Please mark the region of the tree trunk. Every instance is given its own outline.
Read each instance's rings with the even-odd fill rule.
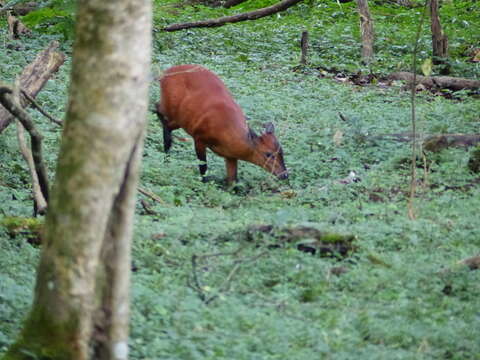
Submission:
[[[58,71],[59,67],[65,62],[65,56],[61,53],[56,51],[59,45],[55,40],[49,44],[49,46],[38,55],[34,61],[25,68],[20,76],[20,88],[34,98],[53,74]],[[0,106],[0,133],[9,125],[14,118],[3,106]],[[21,105],[26,106],[29,102],[21,95]]]
[[[98,0],[84,0],[78,2],[76,30],[68,111],[63,132],[56,177],[45,225],[45,240],[41,255],[33,305],[20,337],[7,353],[4,359],[27,359],[38,358],[79,360],[96,359],[128,359],[128,349],[130,245],[135,193],[147,111],[151,32],[151,1],[119,0],[113,2]]]
[[[241,14],[231,16],[227,16],[219,18],[195,22],[176,24],[171,25],[162,29],[165,31],[176,31],[190,28],[203,27],[215,27],[222,26],[228,23],[234,23],[247,20],[253,20],[286,10],[288,8],[302,1],[303,0],[284,0],[274,5],[257,10]]]
[[[433,60],[433,63],[437,65],[440,64],[444,64],[446,59],[448,55],[448,38],[443,32],[438,12],[438,0],[430,0],[431,29],[432,33]]]
[[[374,38],[373,21],[369,9],[367,0],[357,0],[357,5],[360,18],[360,27],[362,42],[362,47],[361,56],[363,61],[367,63],[373,58],[374,52]]]
[[[300,64],[302,65],[306,65],[307,63],[307,58],[309,34],[308,31],[303,31],[301,37],[300,46],[301,44],[301,57]]]

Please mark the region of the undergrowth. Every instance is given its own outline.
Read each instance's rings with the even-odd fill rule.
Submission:
[[[358,20],[353,3],[339,5],[333,1],[302,4],[274,17],[218,28],[189,30],[173,33],[155,32],[153,70],[155,76],[172,64],[199,63],[220,74],[249,118],[249,124],[259,131],[263,122],[274,121],[291,177],[283,183],[251,164],[240,163],[238,185],[228,190],[222,180],[225,175],[223,159],[208,153],[210,183],[200,182],[192,141],[175,140],[169,158],[163,153],[161,126],[152,112],[145,145],[141,185],[161,197],[163,204],[144,198],[154,216],[137,203],[133,259],[131,359],[423,359],[480,359],[479,327],[480,272],[455,267],[457,261],[479,253],[478,211],[480,200],[477,175],[468,170],[469,149],[452,149],[427,155],[428,173],[423,178],[422,162],[419,158],[419,192],[415,204],[419,219],[408,221],[406,203],[409,181],[410,145],[380,136],[409,131],[410,115],[409,93],[399,85],[358,87],[323,77],[318,65],[353,71],[389,72],[397,69],[408,70],[418,9],[371,5],[378,39],[377,60],[368,70],[358,61]],[[39,248],[26,242],[27,234],[0,231],[0,355],[13,342],[31,302]],[[419,92],[417,106],[420,133],[479,133],[479,100],[466,94],[452,100]],[[18,151],[13,125],[0,135],[0,217],[30,217],[32,212],[28,173]],[[442,11],[454,58],[454,74],[473,78],[479,74],[478,64],[465,62],[464,51],[478,43],[478,2],[445,2]],[[326,257],[300,251],[298,242],[280,242],[278,232],[254,232],[267,224],[275,229],[312,228],[325,232],[355,236],[355,251],[346,258]],[[18,41],[9,40],[2,21],[0,63],[2,80],[11,81],[53,35],[38,35]],[[171,1],[156,1],[155,26],[247,11],[273,2],[250,1],[229,11],[198,6],[175,7]],[[38,95],[38,102],[59,119],[64,116],[70,60]],[[61,130],[30,110],[45,137],[46,158],[52,179]],[[305,28],[311,32],[311,64],[297,72],[300,33]],[[421,56],[429,57],[429,34],[424,29]],[[151,107],[159,98],[158,85],[152,80]],[[217,254],[193,268],[191,258]],[[63,52],[71,54],[71,42],[63,41]],[[347,181],[350,172],[355,172],[357,182]],[[216,296],[207,306],[200,298]],[[315,239],[306,238],[301,241],[313,244]]]

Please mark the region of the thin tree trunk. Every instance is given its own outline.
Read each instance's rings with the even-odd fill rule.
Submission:
[[[20,88],[34,98],[53,74],[58,71],[59,67],[64,63],[65,57],[62,53],[55,51],[59,46],[59,42],[52,41],[46,49],[39,53],[35,60],[26,67],[25,68],[20,76]],[[9,125],[14,118],[11,113],[1,106],[0,107],[0,133]],[[21,95],[21,105],[26,106],[29,102]]]
[[[309,34],[308,31],[303,31],[302,33],[300,45],[301,45],[301,57],[300,64],[305,65],[307,64],[307,58]]]
[[[362,49],[361,54],[362,60],[368,63],[374,56],[374,36],[373,21],[369,9],[367,0],[357,0],[357,5],[360,18],[360,26],[362,42]]]
[[[173,24],[162,29],[165,31],[175,31],[182,30],[190,28],[205,27],[215,27],[222,26],[228,23],[234,23],[247,20],[253,20],[286,10],[288,8],[302,1],[303,0],[284,0],[274,5],[257,10],[241,14],[231,16],[227,16],[219,18],[195,22],[177,24]]]
[[[439,9],[438,0],[430,0],[431,29],[432,35],[433,62],[435,65],[444,64],[448,54],[448,39],[446,35],[444,35],[440,21],[440,18],[438,12]],[[442,72],[442,74],[447,74],[449,70]]]
[[[121,0],[113,2],[98,0],[84,0],[78,2],[76,30],[68,111],[63,132],[55,185],[52,194],[45,227],[45,239],[38,270],[34,301],[20,338],[9,350],[4,359],[18,359],[47,358],[57,360],[128,359],[128,335],[130,248],[135,193],[147,111],[151,32],[151,1]]]

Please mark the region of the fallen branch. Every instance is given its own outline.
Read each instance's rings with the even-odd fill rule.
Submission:
[[[32,155],[41,191],[44,198],[48,203],[48,195],[49,191],[47,171],[43,160],[42,149],[42,136],[37,130],[33,122],[28,114],[21,106],[12,95],[13,94],[13,90],[7,86],[0,84],[0,103],[14,116],[20,121],[24,128],[28,131],[31,138],[31,145]]]
[[[257,10],[245,13],[229,16],[222,17],[215,19],[211,19],[202,21],[185,23],[173,24],[162,29],[165,31],[175,31],[182,30],[190,28],[207,27],[215,27],[222,26],[228,23],[234,23],[248,20],[252,20],[271,15],[283,11],[292,6],[302,1],[303,0],[284,0],[274,5]]]
[[[438,152],[446,148],[451,147],[470,147],[475,145],[480,142],[480,134],[443,134],[441,135],[434,135],[429,137],[425,140],[423,144],[423,148],[428,151],[434,152]]]
[[[55,118],[47,112],[36,102],[34,98],[29,95],[28,93],[23,90],[21,90],[22,95],[29,101],[32,106],[48,119],[54,123],[60,126],[63,126],[63,122]]]
[[[448,89],[454,91],[465,90],[475,90],[480,89],[480,80],[474,80],[463,78],[459,78],[447,76],[428,76],[428,77],[417,75],[416,78],[416,85],[422,85],[428,89]],[[397,72],[389,75],[389,80],[401,80],[406,82],[409,87],[413,82],[413,74],[409,72]]]
[[[165,201],[155,194],[141,187],[139,187],[137,188],[140,193],[150,198],[155,201],[165,205],[166,204]]]
[[[149,204],[143,199],[141,201],[140,199],[140,204],[141,204],[146,214],[151,215],[157,215],[157,213],[153,210],[151,208]]]
[[[17,120],[17,137],[22,155],[27,163],[32,181],[32,188],[34,200],[34,217],[38,214],[42,215],[45,214],[47,207],[47,202],[43,195],[41,190],[37,173],[35,169],[35,165],[32,154],[31,150],[27,147],[24,134],[24,128],[22,124]]]
[[[207,287],[203,285],[199,276],[198,264],[199,260],[205,260],[216,257],[225,256],[238,256],[246,247],[242,245],[234,251],[230,253],[217,253],[198,256],[193,254],[191,261],[192,261],[192,273],[188,280],[188,284],[193,290],[197,292],[199,297],[205,304],[209,304],[218,297],[220,293],[228,291],[232,280],[234,276],[243,265],[256,261],[270,252],[267,249],[252,257],[240,258],[233,261],[233,266],[226,277],[224,278],[222,282],[218,287],[216,293],[208,297],[205,291]],[[208,266],[209,272],[213,271],[214,266]]]
[[[474,146],[478,143],[480,143],[480,134],[430,134],[432,135],[424,134],[417,134],[417,139],[425,139],[423,143],[423,149],[433,152],[437,152],[448,147],[469,147]],[[411,142],[413,138],[413,133],[393,133],[391,134],[387,134],[372,136],[367,139],[373,140],[390,140],[402,142]]]
[[[59,68],[65,62],[65,56],[61,53],[56,51],[60,43],[54,41],[49,44],[49,46],[38,55],[34,61],[24,68],[19,80],[19,87],[33,98],[35,97],[49,79]],[[9,125],[14,118],[9,111],[0,106],[0,134]],[[26,106],[28,104],[28,100],[23,96],[21,96],[20,103],[22,107]]]
[[[9,13],[7,17],[8,29],[10,35],[12,39],[18,39],[23,35],[27,35],[31,33],[31,31],[16,17]]]

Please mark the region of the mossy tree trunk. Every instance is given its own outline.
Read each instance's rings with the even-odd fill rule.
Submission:
[[[56,178],[50,201],[33,305],[20,336],[5,355],[5,359],[128,359],[127,339],[128,335],[129,303],[130,245],[138,170],[143,142],[148,98],[148,81],[151,41],[151,0],[118,0],[113,2],[101,0],[84,0],[78,2],[76,31],[68,109],[57,168]]]

